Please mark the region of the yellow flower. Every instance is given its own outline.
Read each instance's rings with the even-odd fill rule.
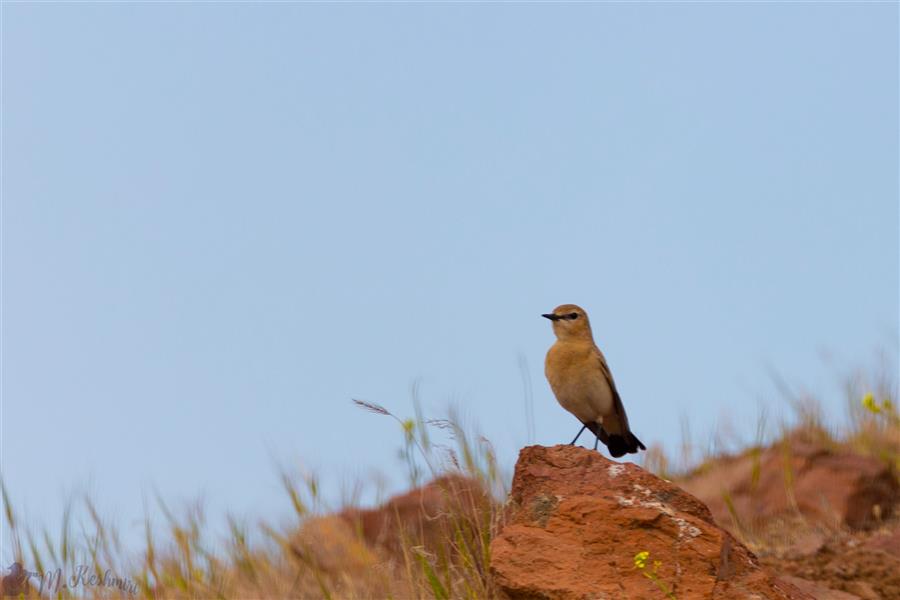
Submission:
[[[645,568],[646,564],[646,560],[648,559],[650,555],[648,551],[643,551],[636,554],[634,558],[634,564],[635,568],[641,569]]]
[[[875,402],[874,395],[869,391],[862,399],[862,405],[868,410],[873,413],[878,413],[881,411],[881,407]]]
[[[893,405],[889,398],[888,400],[887,398],[883,400],[882,405],[882,409],[886,411],[891,411],[893,407]]]
[[[410,443],[413,439],[413,434],[415,427],[415,421],[412,419],[407,419],[402,421],[402,425],[406,439]]]

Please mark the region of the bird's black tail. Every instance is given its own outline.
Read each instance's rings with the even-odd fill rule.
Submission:
[[[638,453],[639,450],[647,450],[644,445],[632,432],[627,432],[623,435],[614,434],[609,436],[609,440],[606,444],[612,457],[618,458],[628,453]]]
[[[639,450],[647,450],[644,445],[631,431],[626,431],[624,435],[614,434],[609,434],[599,425],[595,423],[586,423],[588,428],[608,449],[612,457],[618,458],[628,453],[638,453]]]

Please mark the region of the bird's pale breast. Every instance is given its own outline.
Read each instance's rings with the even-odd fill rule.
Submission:
[[[573,414],[583,422],[602,422],[602,417],[613,413],[613,398],[612,391],[600,366],[600,357],[599,352],[592,343],[578,342],[558,342],[548,350],[545,365],[545,372],[553,392],[561,406]]]

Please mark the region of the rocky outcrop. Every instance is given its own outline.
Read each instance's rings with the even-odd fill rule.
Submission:
[[[849,595],[864,600],[900,600],[900,520],[897,515],[900,498],[900,487],[892,462],[853,453],[852,448],[839,446],[816,430],[798,429],[771,447],[752,449],[735,456],[718,457],[676,482],[709,505],[718,524],[741,537],[758,553],[762,562],[817,598],[844,598]]]
[[[808,595],[762,568],[751,552],[715,523],[708,508],[694,496],[630,463],[621,464],[608,460],[598,453],[574,446],[532,447],[520,451],[503,527],[491,544],[491,571],[498,586],[512,598],[551,598],[634,599],[676,597],[680,600],[699,599],[807,599]]]
[[[773,447],[718,459],[710,466],[682,479],[678,483],[709,506],[717,522],[727,527],[733,527],[737,518],[743,526],[753,528],[771,523],[775,518],[799,514],[806,518],[832,527],[845,526],[859,530],[876,524],[889,517],[900,496],[900,487],[890,465],[880,460],[843,451],[835,451],[798,439],[790,439]]]
[[[415,488],[404,494],[396,496],[374,509],[348,509],[337,515],[361,534],[363,540],[371,546],[396,551],[399,543],[404,539],[417,543],[430,550],[452,540],[462,521],[473,524],[490,518],[491,499],[480,482],[472,478],[454,474],[442,476],[421,487]]]
[[[840,591],[827,588],[811,581],[792,576],[783,576],[784,580],[792,584],[799,589],[808,594],[817,600],[862,600],[859,596]]]
[[[493,503],[483,485],[476,479],[457,474],[448,474],[407,492],[393,497],[376,508],[368,509],[351,508],[335,514],[308,519],[291,539],[291,548],[294,554],[324,572],[335,573],[358,573],[386,560],[404,561],[403,548],[420,548],[427,552],[453,559],[455,552],[453,544],[460,541],[459,535],[469,539],[480,537],[480,531],[489,531]]]
[[[864,600],[900,600],[900,521],[895,520],[874,531],[854,531],[844,530],[835,532],[812,553],[800,554],[791,548],[780,556],[770,556],[763,559],[802,589],[815,589],[811,593],[814,597],[824,599],[844,599],[850,596]],[[808,587],[813,582],[815,588]],[[841,591],[845,596],[836,593]]]

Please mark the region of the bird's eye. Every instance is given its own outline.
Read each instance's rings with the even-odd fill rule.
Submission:
[[[574,312],[566,316],[571,320],[573,320],[578,318],[578,314]]]

